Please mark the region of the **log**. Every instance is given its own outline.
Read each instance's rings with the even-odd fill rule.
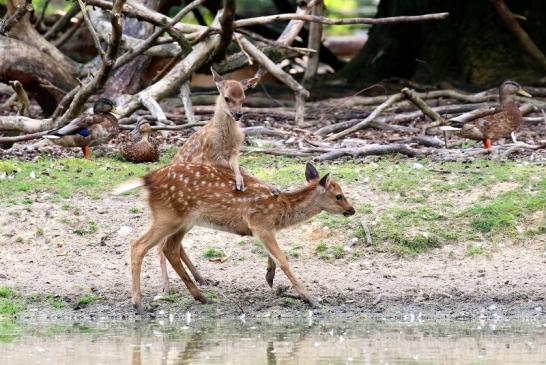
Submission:
[[[49,116],[63,97],[65,92],[71,90],[77,85],[77,81],[72,75],[70,71],[63,67],[53,58],[34,47],[16,39],[0,36],[0,82],[7,83],[12,80],[16,80],[20,82],[29,95],[36,100],[42,109],[45,115]],[[51,88],[48,83],[52,84],[55,88]]]
[[[352,156],[353,158],[371,155],[375,155],[394,154],[399,153],[410,157],[421,156],[429,154],[429,151],[415,149],[403,144],[396,144],[382,145],[375,144],[364,147],[358,148],[347,148],[337,149],[323,154],[313,159],[316,161],[324,161],[337,159],[346,156]]]

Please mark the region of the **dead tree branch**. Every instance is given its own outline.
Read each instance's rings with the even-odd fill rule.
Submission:
[[[319,16],[299,14],[289,14],[281,14],[244,19],[235,21],[234,24],[235,28],[246,27],[266,24],[277,21],[296,20],[332,25],[370,24],[389,24],[435,20],[445,19],[450,13],[437,13],[412,16],[402,16],[382,18],[355,18],[335,19]]]
[[[97,74],[87,83],[80,87],[79,91],[75,95],[73,100],[65,114],[59,119],[59,124],[62,125],[77,116],[82,110],[88,98],[104,86],[113,69],[117,55],[122,34],[121,19],[121,10],[126,0],[116,0],[111,11],[111,18],[112,32],[106,53],[105,58],[102,63],[101,67]]]
[[[543,70],[546,70],[546,57],[519,23],[506,4],[504,0],[491,0],[500,17],[507,27],[514,35],[522,47],[542,66]]]
[[[66,28],[70,23],[72,18],[77,15],[81,11],[78,3],[74,3],[70,9],[46,32],[44,36],[45,40],[50,40],[54,38],[56,34]]]
[[[235,14],[236,10],[236,0],[224,0],[224,7],[221,15],[219,21],[221,28],[220,38],[220,42],[214,53],[212,57],[213,62],[218,62],[225,59],[227,47],[229,46],[233,37],[234,23]]]
[[[352,156],[353,158],[371,155],[379,155],[399,153],[411,157],[420,156],[429,154],[429,151],[423,150],[415,149],[403,144],[396,144],[382,145],[375,144],[364,147],[358,148],[348,148],[336,149],[325,153],[315,158],[314,161],[320,161],[333,160],[345,156]]]
[[[319,53],[322,40],[322,24],[318,23],[311,23],[309,30],[308,47],[316,52],[308,56],[308,60],[303,78],[303,84],[307,86],[311,85],[312,81],[315,76],[318,69],[320,53]],[[314,7],[313,6],[312,15],[317,16],[322,16],[324,7],[323,0],[318,0]]]
[[[8,18],[4,20],[0,20],[0,35],[4,35],[8,33],[14,25],[18,23],[22,19],[24,15],[33,10],[32,4],[32,0],[25,0],[17,6],[15,10]]]
[[[349,128],[328,137],[326,140],[332,141],[348,135],[353,133],[365,127],[371,123],[379,114],[391,105],[403,99],[404,95],[400,93],[392,95],[384,102],[380,105],[367,117],[359,123]]]
[[[103,49],[101,45],[99,37],[91,21],[87,12],[85,4],[81,0],[77,0],[81,10],[84,20],[91,35],[96,49],[99,54],[100,55],[103,62],[106,62],[106,54]]]
[[[184,107],[185,113],[188,123],[195,123],[195,115],[193,111],[191,96],[190,84],[189,80],[182,83],[180,90],[180,97],[182,101]]]
[[[405,88],[400,92],[416,106],[426,115],[434,121],[428,125],[424,128],[425,130],[431,128],[439,126],[445,124],[445,119],[427,105],[425,101],[419,97],[415,91],[408,88]]]

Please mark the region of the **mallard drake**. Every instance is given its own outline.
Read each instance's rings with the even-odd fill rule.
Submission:
[[[125,160],[136,163],[147,162],[153,162],[159,160],[159,154],[157,146],[157,142],[149,137],[151,130],[150,123],[141,120],[132,132],[136,138],[132,141],[121,145],[120,150],[122,156]],[[141,139],[137,139],[139,135]]]
[[[51,131],[43,137],[58,145],[65,147],[81,147],[85,158],[89,160],[91,151],[90,147],[102,144],[107,142],[119,133],[119,127],[117,118],[112,113],[116,113],[115,105],[110,99],[104,98],[99,98],[95,103],[93,109],[93,115],[86,115],[75,119],[65,126],[61,128]]]
[[[515,94],[528,97],[533,97],[523,89],[517,82],[508,80],[502,83],[499,88],[500,106],[494,113],[465,124],[460,128],[455,128],[449,127],[443,130],[454,130],[461,137],[469,139],[483,141],[484,148],[492,148],[492,140],[508,137],[521,126],[522,115],[514,99]]]

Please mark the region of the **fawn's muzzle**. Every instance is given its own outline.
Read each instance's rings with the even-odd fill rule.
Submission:
[[[351,207],[351,208],[347,210],[344,213],[343,211],[343,215],[347,217],[350,216],[354,215],[355,213],[355,209]]]
[[[243,112],[234,112],[233,114],[235,118],[235,119],[239,120],[243,116]]]

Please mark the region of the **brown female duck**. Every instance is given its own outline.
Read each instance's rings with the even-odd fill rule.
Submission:
[[[504,81],[499,89],[500,106],[496,112],[490,115],[478,119],[469,123],[464,124],[457,134],[461,137],[470,139],[483,141],[484,148],[492,148],[492,140],[508,137],[521,126],[522,115],[517,105],[514,100],[515,95],[531,97],[516,81]]]
[[[159,160],[159,154],[157,146],[157,142],[149,137],[151,130],[150,124],[145,121],[140,121],[133,132],[136,136],[140,135],[141,138],[121,145],[120,150],[122,156],[125,160],[136,163],[147,162],[153,162]]]
[[[64,147],[80,147],[82,150],[86,159],[90,159],[90,147],[102,144],[107,142],[119,133],[119,127],[117,119],[112,113],[116,113],[114,102],[106,98],[99,98],[95,103],[93,109],[93,115],[86,115],[75,119],[65,126],[50,132],[43,137],[54,143]]]

